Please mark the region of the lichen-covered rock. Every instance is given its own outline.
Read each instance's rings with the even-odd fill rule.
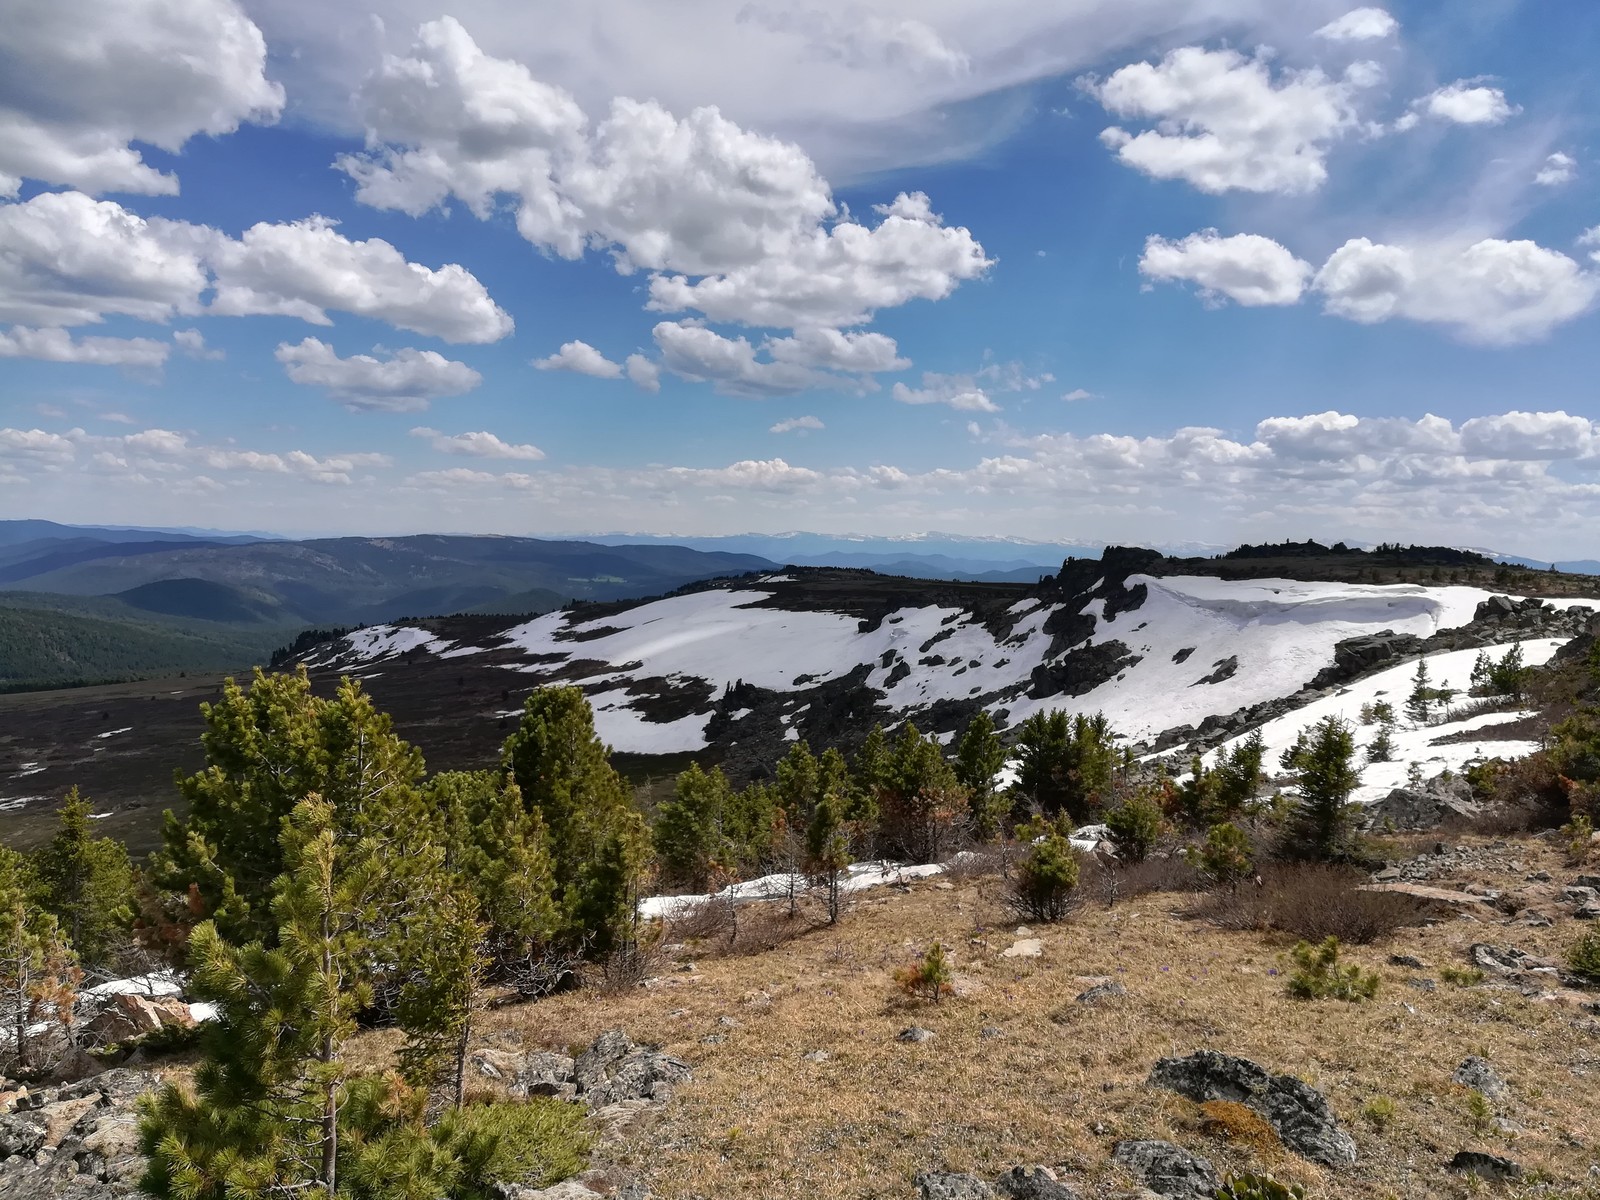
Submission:
[[[1347,1167],[1356,1163],[1356,1143],[1339,1124],[1323,1094],[1290,1075],[1273,1075],[1251,1060],[1204,1049],[1186,1057],[1161,1059],[1152,1071],[1148,1082],[1200,1102],[1223,1100],[1243,1104],[1265,1117],[1287,1149],[1327,1167]]]
[[[997,1193],[991,1185],[976,1176],[964,1173],[927,1171],[919,1174],[913,1179],[921,1200],[995,1200]]]
[[[1506,1181],[1518,1179],[1522,1174],[1522,1167],[1513,1160],[1484,1152],[1463,1150],[1457,1153],[1447,1165],[1447,1169],[1455,1172],[1474,1175],[1489,1181]]]
[[[1139,1178],[1147,1189],[1168,1200],[1209,1200],[1223,1183],[1209,1160],[1195,1155],[1170,1142],[1155,1140],[1125,1140],[1117,1143],[1113,1151],[1113,1160]]]
[[[1079,1193],[1071,1187],[1061,1182],[1050,1168],[1043,1166],[1017,1166],[999,1176],[995,1185],[998,1192],[1012,1200],[1081,1200]]]
[[[629,1100],[667,1100],[672,1086],[692,1078],[692,1070],[683,1061],[651,1047],[636,1045],[620,1030],[605,1031],[574,1063],[571,1075],[578,1094],[591,1109],[598,1109]]]
[[[1509,1093],[1509,1088],[1487,1060],[1477,1056],[1469,1056],[1457,1068],[1453,1075],[1454,1081],[1477,1091],[1491,1099],[1504,1099]]]

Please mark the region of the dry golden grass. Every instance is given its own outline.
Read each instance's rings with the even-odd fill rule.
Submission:
[[[1089,905],[1067,925],[1030,929],[1044,944],[1041,959],[1000,957],[1016,938],[998,879],[971,878],[864,895],[837,927],[821,927],[764,953],[721,957],[683,952],[649,986],[616,995],[577,992],[490,1013],[486,1042],[576,1048],[610,1026],[663,1045],[697,1069],[657,1122],[615,1153],[641,1171],[662,1200],[910,1197],[914,1173],[935,1166],[992,1176],[1011,1165],[1041,1163],[1061,1168],[1090,1195],[1132,1184],[1109,1161],[1113,1142],[1125,1137],[1170,1139],[1210,1158],[1220,1170],[1266,1169],[1322,1198],[1466,1196],[1478,1188],[1443,1171],[1443,1163],[1463,1147],[1510,1155],[1540,1179],[1502,1190],[1505,1195],[1600,1196],[1600,1180],[1587,1174],[1600,1155],[1600,1037],[1595,1020],[1571,1006],[1530,1001],[1513,991],[1487,987],[1414,990],[1387,960],[1394,951],[1418,956],[1431,968],[1465,963],[1472,941],[1510,942],[1537,954],[1555,954],[1580,931],[1570,918],[1542,930],[1508,925],[1495,913],[1402,932],[1388,943],[1348,950],[1348,958],[1382,974],[1383,990],[1370,1003],[1301,1002],[1285,996],[1282,973],[1288,940],[1218,930],[1178,916],[1194,897],[1154,893],[1107,908]],[[1321,1088],[1360,1147],[1358,1166],[1332,1174],[1275,1147],[1246,1119],[1143,1086],[1155,1059],[1204,1047],[1243,1055]],[[890,976],[936,940],[945,944],[957,973],[957,994],[936,1005],[909,1002]],[[1469,1053],[1486,1057],[1510,1084],[1513,1096],[1494,1108],[1516,1131],[1474,1125],[1467,1091],[1450,1078]],[[1074,1003],[1095,976],[1122,981],[1129,995],[1091,1007]],[[1565,870],[1548,844],[1529,840],[1515,850],[1527,869]],[[1382,1096],[1394,1100],[1394,1116],[1383,1124],[1362,1118],[1363,1107]],[[913,1021],[937,1032],[935,1041],[905,1045],[894,1035]],[[1480,882],[1518,887],[1522,874]],[[823,1063],[801,1058],[818,1048],[831,1054]]]

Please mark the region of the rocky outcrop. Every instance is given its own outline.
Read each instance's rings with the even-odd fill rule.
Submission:
[[[1152,1192],[1169,1200],[1208,1200],[1223,1184],[1210,1160],[1194,1155],[1170,1142],[1155,1140],[1125,1140],[1116,1143],[1112,1159],[1135,1176]]]
[[[1442,773],[1418,788],[1395,788],[1384,798],[1367,807],[1361,814],[1362,826],[1369,830],[1418,831],[1436,828],[1448,820],[1477,816],[1482,810],[1482,805],[1476,801],[1471,785],[1464,776],[1454,773]]]
[[[0,1200],[117,1200],[138,1195],[137,1182],[145,1167],[139,1151],[134,1101],[160,1081],[154,1075],[118,1068],[83,1082],[32,1092],[18,1097],[16,1111],[0,1118]]]
[[[1273,1075],[1250,1060],[1206,1049],[1182,1058],[1160,1059],[1149,1077],[1149,1084],[1179,1093],[1197,1102],[1221,1100],[1243,1104],[1261,1115],[1274,1129],[1285,1146],[1296,1154],[1327,1167],[1349,1167],[1357,1158],[1355,1142],[1339,1124],[1323,1094],[1291,1075]]]
[[[1334,648],[1334,663],[1317,674],[1310,683],[1311,688],[1323,688],[1336,686],[1410,655],[1419,654],[1423,648],[1423,640],[1415,635],[1402,634],[1386,629],[1373,634],[1362,635],[1338,642]]]
[[[996,1191],[1010,1200],[1080,1200],[1080,1193],[1061,1181],[1053,1170],[1044,1166],[1016,1166],[999,1176],[995,1184]]]
[[[188,1005],[176,997],[120,993],[97,998],[96,1013],[83,1028],[91,1044],[100,1045],[125,1041],[169,1027],[192,1028],[197,1024]]]
[[[655,1048],[634,1043],[621,1029],[605,1031],[576,1059],[550,1052],[521,1053],[490,1048],[473,1053],[470,1062],[480,1075],[501,1082],[513,1096],[550,1096],[582,1102],[593,1111],[633,1100],[662,1103],[671,1098],[673,1086],[692,1078],[692,1071],[686,1063]]]

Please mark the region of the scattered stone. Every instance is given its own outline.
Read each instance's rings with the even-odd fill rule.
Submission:
[[[824,1063],[830,1060],[832,1056],[828,1051],[822,1049],[818,1049],[808,1052],[802,1056],[803,1061],[814,1063]]]
[[[1113,1160],[1140,1179],[1150,1191],[1169,1200],[1209,1200],[1223,1183],[1211,1163],[1169,1142],[1156,1140],[1125,1140],[1117,1143],[1113,1151]]]
[[[727,1039],[725,1034],[712,1034],[701,1037],[700,1043],[715,1045],[724,1043]]]
[[[511,1090],[514,1095],[537,1096],[563,1096],[574,1090],[575,1060],[565,1055],[546,1052],[537,1052],[528,1055],[522,1068],[512,1084]]]
[[[1504,1157],[1483,1152],[1463,1150],[1457,1153],[1446,1166],[1449,1170],[1473,1175],[1492,1182],[1509,1181],[1519,1179],[1523,1169],[1514,1161]]]
[[[997,1193],[991,1185],[975,1176],[964,1173],[928,1171],[919,1174],[913,1179],[921,1200],[995,1200]]]
[[[1388,960],[1391,965],[1413,970],[1423,970],[1427,967],[1421,960],[1411,955],[1399,954],[1392,954]]]
[[[999,1176],[995,1185],[996,1191],[1012,1200],[1081,1200],[1080,1193],[1060,1181],[1053,1170],[1044,1166],[1017,1166]]]
[[[1424,992],[1432,992],[1436,990],[1437,985],[1433,979],[1424,977],[1408,977],[1405,981],[1407,985],[1412,987],[1417,990]]]
[[[1582,887],[1594,889],[1600,889],[1600,875],[1587,874],[1583,874],[1576,877],[1573,881],[1572,887]],[[1546,878],[1549,878],[1548,873],[1546,873]]]
[[[980,1032],[982,1038],[990,1040],[1000,1038],[1004,1036],[1004,1031],[998,1027],[992,1026],[984,1026]]]
[[[1105,1001],[1125,997],[1128,993],[1126,987],[1118,981],[1112,980],[1095,985],[1077,995],[1076,1003],[1087,1006],[1093,1006]]]
[[[1485,1097],[1498,1100],[1506,1098],[1509,1094],[1509,1088],[1487,1060],[1477,1056],[1469,1056],[1457,1068],[1452,1077],[1454,1081],[1482,1093]]]
[[[909,1043],[921,1043],[935,1038],[936,1034],[932,1031],[917,1025],[913,1025],[897,1033],[897,1040]]]
[[[1042,943],[1040,939],[1034,938],[1024,938],[1017,941],[1011,946],[1002,952],[1002,958],[1038,958],[1042,956]]]
[[[1340,1126],[1323,1094],[1291,1075],[1272,1075],[1253,1061],[1205,1049],[1183,1058],[1163,1058],[1152,1070],[1148,1083],[1179,1093],[1199,1103],[1220,1099],[1245,1104],[1267,1120],[1287,1148],[1307,1159],[1329,1167],[1349,1167],[1357,1161],[1356,1145],[1350,1135]]]
[[[574,1063],[572,1078],[579,1095],[592,1111],[630,1100],[665,1100],[671,1097],[671,1085],[685,1081],[693,1076],[688,1064],[651,1047],[636,1045],[619,1028],[604,1032]]]
[[[1360,890],[1375,892],[1391,892],[1410,896],[1429,905],[1444,914],[1451,915],[1462,912],[1481,912],[1489,902],[1487,898],[1457,891],[1410,882],[1388,882],[1362,885]]]

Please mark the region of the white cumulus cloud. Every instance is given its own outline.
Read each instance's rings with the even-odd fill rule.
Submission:
[[[447,435],[438,430],[426,427],[417,427],[410,430],[411,436],[426,439],[434,450],[441,453],[488,459],[538,461],[546,456],[536,445],[508,443],[489,431],[466,432],[456,435]]]
[[[712,107],[700,105],[681,118],[655,102],[616,97],[596,124],[568,92],[539,79],[522,63],[485,54],[459,22],[447,17],[423,25],[407,54],[387,56],[357,96],[370,148],[339,160],[365,203],[417,214],[454,199],[485,219],[503,197],[515,204],[517,228],[529,242],[564,257],[577,258],[590,249],[609,251],[621,272],[651,271],[650,307],[662,312],[696,310],[715,320],[785,327],[859,325],[876,309],[948,295],[954,287],[985,272],[991,263],[967,229],[945,227],[922,196],[900,196],[873,226],[845,217],[812,160],[795,144],[746,130]]]
[[[653,336],[661,352],[662,366],[683,378],[697,382],[709,382],[727,394],[751,397],[789,395],[816,387],[835,386],[844,383],[842,379],[794,362],[759,359],[757,348],[744,338],[728,338],[700,325],[662,321],[654,327]]]
[[[641,390],[654,393],[660,391],[660,368],[658,364],[641,354],[634,353],[629,355],[624,364],[627,376]]]
[[[819,431],[825,428],[824,423],[818,418],[812,415],[805,415],[797,417],[784,419],[775,423],[770,427],[769,432],[776,434],[795,432]]]
[[[1100,139],[1127,165],[1159,179],[1179,179],[1209,194],[1238,190],[1262,193],[1296,194],[1314,191],[1326,181],[1328,148],[1362,125],[1356,106],[1361,93],[1382,78],[1374,64],[1356,63],[1337,79],[1315,69],[1273,72],[1266,56],[1248,57],[1232,49],[1210,50],[1191,45],[1171,51],[1157,63],[1135,63],[1119,69],[1104,80],[1087,79],[1082,86],[1114,115],[1151,122],[1153,127],[1134,133],[1115,125],[1104,130]]]
[[[274,353],[293,382],[324,389],[351,410],[400,412],[424,410],[432,399],[462,394],[478,386],[482,376],[466,364],[445,358],[433,350],[398,349],[383,360],[366,354],[340,359],[332,347],[310,336],[297,344],[281,343]]]
[[[0,329],[0,357],[19,357],[62,363],[75,363],[149,369],[159,368],[166,362],[170,348],[166,343],[146,338],[85,337],[76,340],[63,328],[34,329],[15,325],[9,332]]]
[[[393,245],[378,238],[354,242],[337,232],[334,221],[315,216],[287,224],[257,223],[236,240],[220,239],[208,254],[216,274],[216,293],[209,310],[219,315],[271,314],[293,316],[316,325],[330,325],[329,308],[384,321],[396,327],[458,343],[494,342],[512,332],[513,320],[495,304],[477,278],[457,263],[433,269],[409,261]]]
[[[1475,80],[1459,80],[1436,90],[1414,101],[1411,110],[1396,123],[1396,129],[1403,130],[1415,127],[1424,116],[1464,125],[1496,125],[1521,112],[1520,107],[1511,105],[1501,88],[1486,86]]]
[[[285,102],[284,90],[265,76],[267,49],[261,32],[234,0],[117,0],[109,5],[91,0],[9,0],[0,31],[0,195],[16,195],[23,178],[99,192],[177,194],[178,179],[147,164],[134,143],[145,143],[175,154],[194,136],[228,134],[245,123],[276,120]]]
[[[206,344],[203,334],[197,329],[175,330],[171,338],[175,345],[188,357],[199,360],[216,361],[222,360],[227,356],[223,350],[210,347]]]
[[[1377,40],[1389,37],[1398,31],[1399,23],[1388,11],[1377,7],[1361,7],[1353,10],[1315,30],[1315,36],[1334,41],[1360,41]]]
[[[1151,280],[1167,282],[1184,281],[1197,284],[1203,297],[1211,301],[1223,296],[1245,306],[1291,305],[1298,302],[1313,271],[1312,266],[1294,256],[1288,249],[1267,237],[1245,234],[1223,237],[1213,228],[1173,241],[1157,236],[1148,237],[1139,265],[1140,273]]]
[[[0,319],[36,325],[74,325],[98,322],[111,313],[155,321],[204,312],[218,316],[289,315],[317,325],[331,325],[330,309],[388,322],[399,328],[461,342],[491,342],[510,334],[513,323],[472,274],[456,263],[433,269],[408,261],[395,247],[379,239],[353,241],[338,233],[332,222],[318,216],[288,224],[257,223],[236,240],[211,227],[160,218],[143,218],[114,202],[95,200],[79,192],[42,193],[23,203],[0,204]],[[208,306],[201,303],[207,288],[216,289]]]
[[[622,365],[606,359],[602,353],[581,339],[563,343],[555,354],[533,361],[532,365],[541,370],[564,370],[603,379],[616,379],[622,377],[624,370]]]
[[[1504,345],[1537,340],[1589,310],[1600,293],[1600,275],[1585,270],[1570,257],[1527,240],[1484,239],[1468,244],[1446,243],[1416,246],[1379,244],[1358,237],[1337,248],[1312,281],[1328,313],[1364,323],[1375,323],[1397,317],[1446,327],[1467,341]]]
[[[1572,181],[1576,176],[1577,163],[1575,158],[1563,152],[1550,153],[1534,177],[1534,182],[1542,186],[1559,186]]]
[[[1001,410],[984,389],[965,378],[945,376],[924,372],[922,388],[913,388],[902,382],[895,382],[891,394],[896,401],[910,405],[943,405],[959,411],[993,413]]]
[[[910,360],[900,357],[894,339],[876,332],[845,332],[835,329],[813,327],[799,330],[791,337],[768,339],[763,346],[774,360],[822,369],[869,373],[903,370],[911,365]]]

